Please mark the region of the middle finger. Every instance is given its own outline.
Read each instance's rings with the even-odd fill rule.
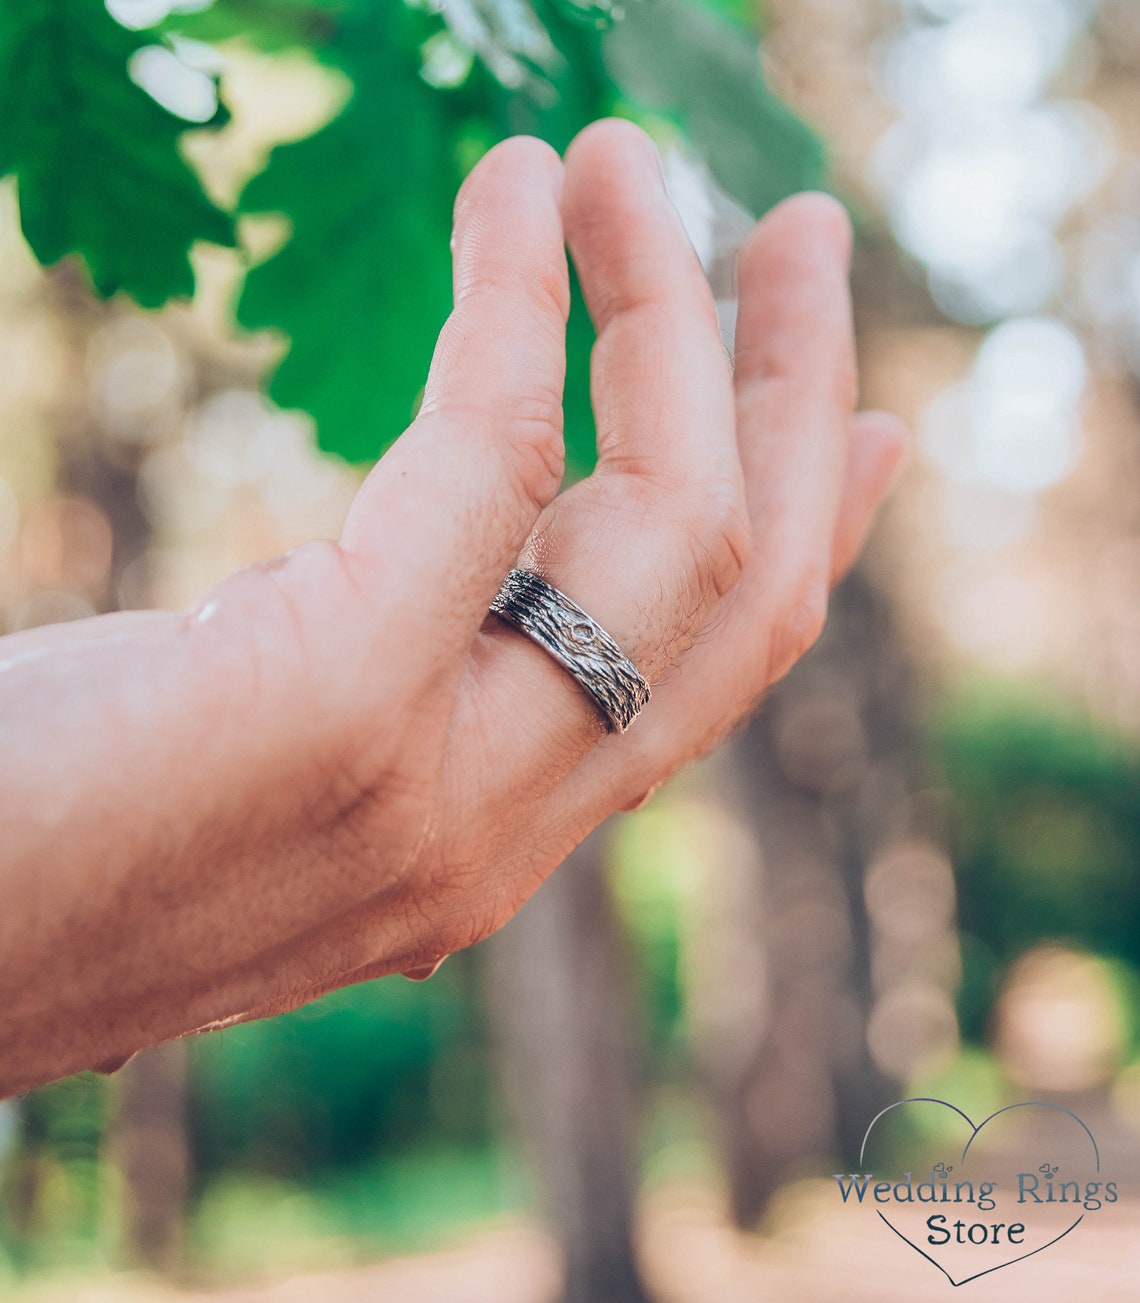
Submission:
[[[563,199],[566,234],[599,335],[591,366],[600,462],[594,474],[562,494],[543,514],[519,563],[538,571],[600,622],[652,684],[676,660],[704,624],[713,605],[737,583],[750,550],[751,535],[736,437],[732,379],[707,281],[663,186],[655,153],[645,134],[629,123],[612,120],[587,127],[567,152]],[[512,628],[490,619],[473,649],[478,717],[473,722],[485,736],[493,713],[507,711],[516,725],[493,771],[507,793],[525,776],[563,772],[603,735],[595,707],[566,671]]]

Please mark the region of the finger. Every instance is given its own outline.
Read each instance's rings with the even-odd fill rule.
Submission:
[[[847,462],[847,445],[855,392],[855,363],[847,273],[851,229],[841,208],[826,196],[804,195],[781,204],[758,225],[741,255],[735,378],[738,438],[753,529],[753,555],[739,586],[669,682],[665,682],[621,746],[588,754],[551,796],[550,826],[576,836],[618,805],[632,802],[689,758],[708,749],[811,644],[823,626]]]
[[[682,665],[678,676],[655,695],[652,711],[623,742],[623,751],[590,753],[569,775],[548,803],[547,818],[552,829],[565,829],[568,840],[584,834],[614,807],[630,813],[643,805],[671,772],[686,760],[707,750],[715,736],[728,730],[740,714],[754,703],[763,684],[752,673],[740,671],[743,659],[735,650],[747,644],[754,615],[746,602],[737,602],[709,639],[698,645]],[[906,423],[890,413],[873,411],[857,414],[850,423],[848,458],[832,553],[832,580],[838,582],[856,559],[883,499],[905,462],[910,437]]]
[[[655,151],[644,133],[630,123],[608,119],[584,129],[568,149],[562,207],[567,238],[599,336],[592,356],[592,391],[598,434],[599,463],[594,475],[556,500],[525,558],[608,627],[651,679],[673,660],[714,603],[737,582],[750,549],[750,535],[735,437],[731,378],[707,281],[664,190]]]
[[[828,196],[805,193],[782,203],[760,222],[742,251],[738,270],[739,292],[735,379],[741,455],[758,548],[770,559],[766,582],[779,605],[814,612],[825,602],[830,570],[830,555],[845,471],[847,433],[855,401],[856,369],[848,276],[851,228],[843,208]]]
[[[856,414],[851,425],[846,477],[833,541],[831,574],[832,584],[837,583],[850,568],[861,550],[877,510],[904,462],[909,444],[909,431],[904,421],[890,413],[872,411]]]
[[[690,484],[695,473],[701,485],[715,490],[740,491],[741,475],[733,428],[731,379],[711,293],[705,275],[665,189],[656,151],[646,134],[629,122],[613,119],[593,124],[577,137],[567,152],[563,208],[566,236],[598,336],[591,364],[600,469],[643,476],[654,483],[674,487]]]
[[[564,330],[570,295],[559,208],[562,163],[548,145],[517,136],[492,149],[470,174],[457,199],[453,244],[455,307],[440,335],[419,417],[370,474],[352,506],[341,541],[366,590],[378,566],[383,566],[385,601],[403,612],[409,627],[430,631],[413,649],[420,658],[434,649],[449,659],[474,636],[491,600],[542,510],[557,492],[563,471],[562,394],[565,362]]]

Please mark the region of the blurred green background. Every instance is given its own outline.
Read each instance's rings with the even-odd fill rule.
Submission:
[[[588,120],[618,112],[649,129],[733,342],[733,257],[752,219],[796,189],[825,186],[849,203],[858,232],[853,281],[865,405],[897,409],[915,425],[916,451],[861,565],[836,595],[825,638],[721,752],[591,838],[502,933],[418,985],[395,977],[341,992],[296,1013],[159,1047],[108,1079],[87,1073],[0,1105],[0,1297],[17,1299],[330,1298],[613,1301],[847,1296],[852,1247],[835,1248],[828,1174],[855,1163],[870,1118],[904,1094],[938,1093],[977,1117],[1018,1098],[1059,1101],[1085,1117],[1127,1189],[1140,1173],[1140,11],[1131,0],[288,0],[1,2],[0,7],[0,629],[15,630],[120,608],[185,605],[231,569],[337,529],[360,476],[414,415],[434,337],[449,307],[449,210],[461,177],[498,138],[529,131],[562,148]],[[567,435],[572,475],[592,465],[588,317],[576,301],[568,336]],[[880,1299],[915,1296],[887,1242],[860,1246]],[[1135,1252],[1100,1262],[1102,1297],[1140,1272]],[[1053,1288],[1090,1258],[1078,1246],[1050,1257]]]

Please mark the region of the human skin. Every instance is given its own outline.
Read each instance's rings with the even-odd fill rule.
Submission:
[[[420,415],[364,481],[338,540],[314,542],[224,579],[189,612],[125,612],[0,639],[0,1096],[85,1068],[113,1069],[138,1049],[187,1032],[291,1009],[340,986],[398,971],[416,975],[502,926],[587,832],[714,746],[819,635],[831,585],[852,562],[901,456],[906,434],[894,417],[854,413],[856,378],[847,278],[851,233],[841,206],[821,194],[793,197],[758,224],[740,256],[735,373],[725,352],[706,280],[665,195],[653,146],[636,127],[612,119],[586,128],[561,160],[540,141],[516,137],[490,151],[458,196],[453,243],[456,305],[439,338]],[[625,735],[608,734],[591,700],[547,654],[486,610],[507,572],[521,558],[579,603],[611,634],[653,684],[653,698]],[[564,328],[569,296],[564,244],[569,244],[598,333],[592,375],[600,454],[596,472],[561,492]]]

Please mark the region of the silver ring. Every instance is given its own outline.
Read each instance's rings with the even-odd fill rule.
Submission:
[[[573,601],[534,572],[518,568],[511,570],[489,609],[519,629],[562,665],[593,700],[611,732],[623,733],[650,698],[650,685],[607,632]]]

